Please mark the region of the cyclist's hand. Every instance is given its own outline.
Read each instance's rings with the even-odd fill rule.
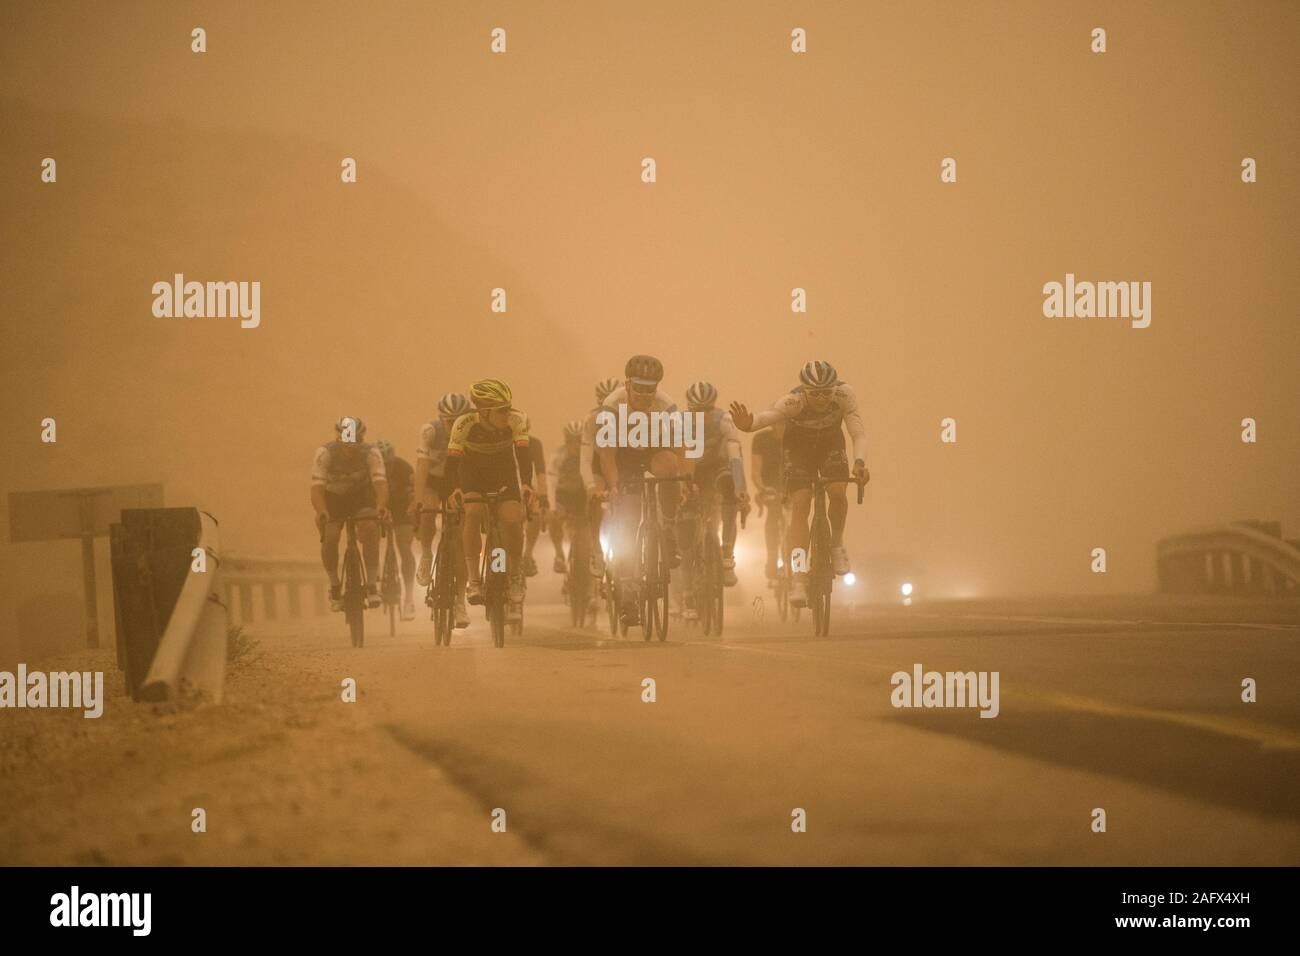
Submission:
[[[742,514],[747,516],[751,510],[751,500],[748,492],[741,492],[736,499],[737,505]]]
[[[464,509],[464,497],[462,489],[456,488],[452,490],[447,502],[453,510],[460,511]]]
[[[737,401],[731,403],[730,408],[733,420],[737,428],[744,432],[749,432],[753,425],[754,416],[743,403]]]
[[[531,485],[523,484],[520,488],[522,502],[526,508],[530,507],[535,497],[535,493]]]
[[[870,481],[870,476],[864,461],[859,459],[855,461],[853,469],[853,476],[864,484]]]
[[[377,516],[380,524],[385,526],[389,524],[391,517],[391,511],[385,506],[377,509]]]

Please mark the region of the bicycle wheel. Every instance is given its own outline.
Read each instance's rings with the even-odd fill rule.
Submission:
[[[815,636],[826,636],[829,632],[830,606],[830,596],[833,577],[829,555],[829,545],[830,535],[828,522],[824,519],[815,522],[812,530],[810,546],[810,563],[808,579],[808,600],[813,616]]]
[[[667,560],[662,551],[660,536],[656,533],[654,540],[653,562],[648,566],[648,572],[655,577],[655,582],[651,589],[654,621],[654,628],[660,642],[665,642],[668,630],[671,595],[670,578],[670,571]]]
[[[349,628],[351,641],[353,648],[361,648],[364,644],[364,578],[360,555],[354,545],[350,545],[345,557],[344,572],[344,612]]]
[[[488,605],[487,610],[494,647],[503,648],[505,644],[505,614],[504,601],[498,600],[492,600]]]

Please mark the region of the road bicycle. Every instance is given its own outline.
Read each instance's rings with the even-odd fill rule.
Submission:
[[[349,627],[352,646],[356,648],[364,647],[364,629],[365,593],[368,581],[365,565],[357,539],[356,526],[359,521],[379,521],[377,516],[345,518],[346,546],[341,559],[342,565],[341,575],[343,612]]]
[[[829,635],[830,617],[830,597],[835,576],[831,558],[831,534],[826,502],[826,485],[850,480],[858,485],[857,504],[863,503],[865,479],[851,478],[815,478],[812,482],[814,508],[811,521],[807,584],[808,604],[812,611],[815,636],[825,636]]]
[[[487,505],[487,521],[484,547],[481,559],[481,580],[483,585],[484,605],[492,636],[494,647],[501,648],[505,646],[506,622],[510,566],[509,560],[500,560],[500,556],[506,555],[507,551],[497,515],[499,504],[505,492],[504,487],[501,491],[481,493],[480,497]],[[522,632],[522,618],[511,631],[516,635]]]
[[[641,516],[635,539],[636,572],[632,580],[636,593],[636,607],[645,642],[656,636],[662,642],[666,640],[669,622],[670,586],[670,559],[662,544],[662,528],[660,522],[657,486],[666,483],[676,483],[689,480],[683,476],[665,477],[646,476],[641,478],[627,479],[620,481],[620,488],[641,487]],[[630,626],[623,611],[629,597],[620,590],[616,599],[621,616],[620,629],[625,636]]]
[[[434,626],[435,646],[448,646],[454,629],[454,609],[457,585],[464,573],[460,534],[461,510],[445,507],[430,509],[421,507],[417,510],[443,516],[442,525],[434,558],[430,583],[426,590],[425,603],[430,609],[430,616]]]
[[[381,573],[380,594],[383,611],[388,617],[390,636],[395,636],[402,597],[402,585],[396,545],[396,532],[390,525],[383,525],[380,530],[386,541],[385,554]]]

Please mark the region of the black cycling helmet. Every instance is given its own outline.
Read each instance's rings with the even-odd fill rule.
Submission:
[[[664,375],[664,369],[661,361],[653,356],[645,355],[636,355],[629,359],[625,367],[625,377],[636,384],[647,385],[657,385],[662,379]]]

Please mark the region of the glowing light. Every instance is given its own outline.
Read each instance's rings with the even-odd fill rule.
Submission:
[[[909,582],[905,582],[900,588],[900,593],[905,597],[909,597],[913,592],[913,585]]]
[[[843,583],[848,586],[853,586],[856,582],[856,577],[854,573],[848,571],[843,578]]]
[[[905,597],[902,602],[904,606],[910,607],[912,604],[912,599],[909,597]]]

